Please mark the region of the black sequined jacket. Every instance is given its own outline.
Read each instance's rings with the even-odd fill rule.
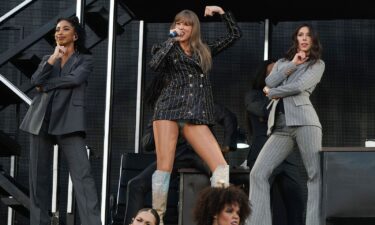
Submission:
[[[167,74],[168,81],[156,102],[154,110],[153,120],[181,120],[188,121],[195,124],[205,124],[210,125],[214,124],[213,105],[213,98],[211,85],[208,74],[204,73],[201,67],[199,57],[196,53],[191,56],[186,55],[180,45],[171,38],[161,44],[157,44],[152,47],[152,58],[149,64],[152,70],[160,72],[162,74]],[[241,32],[233,16],[229,11],[221,15],[222,21],[226,24],[227,30],[227,34],[220,38],[212,42],[207,43],[213,57],[214,56],[232,44],[241,37]]]

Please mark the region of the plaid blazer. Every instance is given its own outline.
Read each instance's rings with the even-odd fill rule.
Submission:
[[[310,67],[306,68],[308,63],[306,62],[297,66],[292,62],[284,59],[280,59],[276,63],[269,76],[266,77],[266,84],[270,89],[268,96],[270,99],[275,97],[283,99],[286,123],[287,126],[300,126],[309,125],[322,127],[317,114],[309,98],[316,86],[321,80],[325,67],[325,63],[321,60]],[[269,108],[272,105],[271,111],[269,117],[269,129],[268,133],[269,135],[274,121],[275,115],[275,111],[278,100],[274,100],[270,103]]]
[[[213,98],[211,85],[208,74],[204,73],[201,67],[199,58],[197,54],[190,56],[186,55],[178,43],[171,38],[163,43],[152,46],[152,58],[149,64],[152,70],[166,74],[168,82],[161,92],[159,97],[155,104],[153,120],[186,120],[193,123],[200,124],[206,124],[210,125],[214,124]],[[227,28],[227,35],[207,44],[213,56],[217,54],[232,44],[241,37],[241,32],[233,16],[230,12],[220,15]]]

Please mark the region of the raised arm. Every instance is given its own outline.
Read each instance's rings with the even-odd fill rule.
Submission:
[[[34,74],[32,76],[31,80],[31,84],[37,86],[37,90],[41,92],[40,85],[47,79],[48,79],[51,74],[53,66],[57,60],[61,59],[61,58],[64,54],[66,52],[66,48],[65,46],[61,46],[57,44],[52,55],[47,56],[43,57],[43,58],[38,68]]]
[[[173,46],[175,42],[176,41],[172,38],[169,38],[168,40],[161,44],[157,44],[153,45],[151,52],[152,58],[149,63],[150,68],[155,71],[160,72],[162,72],[164,69],[167,63],[167,61],[166,59],[169,52]]]
[[[272,70],[265,80],[268,87],[273,88],[278,86],[286,79],[295,71],[297,67],[296,64],[291,61],[287,63],[287,65],[281,68],[280,69],[280,65],[283,59],[281,59],[276,62]]]
[[[36,71],[34,73],[31,78],[31,84],[34,86],[38,86],[42,84],[51,74],[52,72],[53,66],[47,62],[50,56],[44,56]]]
[[[275,88],[270,88],[268,92],[268,97],[271,98],[280,98],[288,96],[296,95],[304,91],[308,91],[310,89],[314,90],[313,89],[320,81],[323,74],[325,67],[325,63],[321,60],[309,68],[302,74],[298,75],[297,79],[293,82],[289,83],[285,85],[281,85]]]
[[[53,77],[48,79],[41,85],[43,89],[43,91],[47,92],[54,89],[63,88],[72,88],[78,86],[87,81],[89,74],[93,72],[93,67],[92,56],[88,55],[82,55],[80,62],[76,63],[81,64],[75,68],[67,75],[66,75],[59,77]]]
[[[209,42],[208,45],[211,51],[211,55],[215,55],[219,53],[223,50],[231,45],[242,36],[241,31],[233,15],[230,11],[224,11],[221,7],[217,6],[206,6],[205,12],[205,16],[213,16],[214,14],[218,14],[220,15],[222,20],[225,24],[227,28],[227,32],[225,36],[221,37],[213,42]]]

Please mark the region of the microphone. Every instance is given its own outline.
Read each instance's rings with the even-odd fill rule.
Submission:
[[[178,35],[179,34],[175,31],[171,32],[170,32],[168,36],[171,38],[177,37]]]

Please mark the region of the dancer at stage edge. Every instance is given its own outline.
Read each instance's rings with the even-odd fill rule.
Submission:
[[[251,207],[249,202],[248,197],[244,190],[239,187],[232,185],[226,188],[216,187],[207,187],[200,192],[193,210],[194,221],[196,222],[196,225],[243,225],[248,217],[251,215]]]
[[[204,161],[205,161],[212,172],[211,186],[229,186],[229,166],[222,155],[220,146],[208,127],[214,124],[213,97],[209,77],[212,61],[212,56],[220,52],[235,42],[242,35],[234,18],[230,12],[225,12],[220,6],[206,6],[204,16],[220,15],[227,28],[227,33],[220,38],[213,42],[205,44],[201,41],[200,22],[197,15],[189,10],[183,10],[176,15],[171,27],[170,33],[176,32],[177,36],[170,38],[162,44],[154,45],[152,49],[152,58],[149,64],[152,69],[166,75],[168,82],[161,92],[154,108],[153,125],[157,159],[157,168],[152,177],[153,208],[157,210],[161,218],[161,224],[163,224],[163,215],[165,214],[170,176],[174,161],[177,139],[180,132]]]
[[[253,225],[272,225],[270,205],[270,189],[269,178],[273,170],[292,152],[296,143],[301,154],[304,165],[308,176],[307,185],[308,190],[306,216],[306,225],[320,225],[321,179],[319,152],[321,148],[322,138],[322,128],[317,114],[309,98],[316,86],[320,81],[324,71],[325,65],[321,59],[321,46],[317,34],[311,25],[303,24],[296,29],[292,36],[293,44],[284,57],[276,62],[270,74],[266,79],[266,85],[263,92],[272,100],[271,110],[268,121],[268,134],[272,134],[271,135],[260,152],[252,169],[250,175],[250,193],[249,197],[253,207],[253,214],[246,224]]]
[[[37,92],[20,128],[25,131],[31,133],[30,144],[30,168],[29,172],[30,194],[30,225],[50,225],[50,219],[49,215],[51,180],[50,165],[52,161],[53,145],[56,144],[63,153],[67,161],[74,188],[81,224],[86,225],[101,225],[99,204],[95,182],[91,172],[90,162],[87,155],[85,140],[85,94],[88,76],[93,71],[92,56],[85,54],[84,46],[85,36],[84,30],[80,25],[77,17],[58,19],[55,32],[56,47],[51,55],[44,56],[36,72],[32,75],[31,82],[36,88]]]
[[[160,223],[160,219],[158,214],[155,209],[149,208],[141,208],[137,213],[132,219],[132,222],[128,225],[159,225]]]

